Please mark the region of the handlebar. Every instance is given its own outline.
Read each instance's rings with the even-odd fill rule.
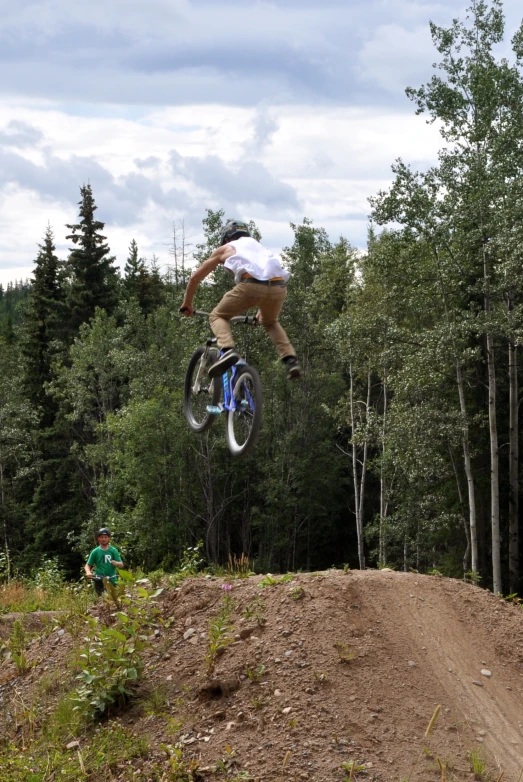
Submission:
[[[258,322],[255,316],[245,315],[240,315],[232,318],[228,321],[232,325],[245,324],[249,325],[256,326]],[[210,313],[203,311],[194,310],[194,316],[209,317]]]

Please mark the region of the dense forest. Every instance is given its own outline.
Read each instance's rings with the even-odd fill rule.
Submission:
[[[147,262],[132,239],[123,276],[119,274],[103,233],[90,184],[82,186],[78,222],[67,226],[71,249],[66,261],[57,258],[51,226],[43,234],[31,283],[9,286],[0,299],[0,507],[1,529],[0,575],[30,572],[44,560],[55,559],[74,578],[99,526],[109,525],[128,563],[146,570],[174,567],[201,539],[206,560],[217,563],[246,553],[256,570],[280,571],[338,566],[388,566],[469,578],[503,594],[520,592],[519,354],[523,337],[523,29],[512,40],[512,63],[494,56],[505,32],[500,4],[476,2],[465,21],[430,29],[440,60],[431,82],[407,91],[416,108],[440,126],[443,144],[436,166],[420,172],[398,159],[391,188],[372,197],[368,246],[362,253],[343,237],[335,242],[309,219],[292,226],[294,241],[281,255],[292,276],[282,320],[304,368],[304,380],[290,385],[263,330],[237,326],[236,338],[243,355],[261,371],[264,393],[262,438],[250,458],[234,461],[228,456],[220,420],[207,434],[195,435],[187,427],[182,407],[184,373],[191,354],[210,331],[204,319],[181,317],[178,312],[189,271],[217,246],[227,214],[209,209],[203,220],[204,241],[190,257],[182,237],[175,230],[170,274],[161,275],[157,261]],[[209,311],[232,282],[222,269],[199,289],[197,307]]]

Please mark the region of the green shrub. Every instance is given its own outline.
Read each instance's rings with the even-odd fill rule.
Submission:
[[[48,592],[53,592],[60,591],[64,583],[64,572],[59,566],[57,557],[43,561],[41,565],[36,571],[33,578],[33,584],[36,589],[42,589]]]
[[[10,569],[9,565],[10,565],[9,559],[7,551],[0,551],[0,582],[8,580],[10,575],[9,571]]]
[[[209,620],[207,633],[208,637],[205,658],[207,666],[207,673],[209,676],[213,672],[217,658],[227,647],[234,639],[234,634],[235,628],[231,621],[231,615],[234,609],[234,604],[230,596],[224,596],[220,610],[216,617]]]
[[[103,627],[96,619],[87,618],[87,644],[80,653],[83,669],[77,678],[81,682],[72,696],[77,711],[88,721],[99,717],[108,711],[123,705],[134,693],[137,682],[143,670],[142,652],[148,647],[147,630],[157,620],[158,612],[152,600],[159,592],[150,595],[144,588],[139,587],[133,594],[120,598],[122,609],[113,614],[114,623],[109,627]]]
[[[158,569],[147,574],[147,579],[151,585],[155,589],[159,587],[162,580],[165,576],[165,571],[162,569]]]
[[[195,575],[204,563],[202,555],[203,541],[199,541],[194,547],[188,547],[184,552],[179,570],[185,575]]]

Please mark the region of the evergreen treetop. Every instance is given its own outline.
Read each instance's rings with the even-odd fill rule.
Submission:
[[[81,324],[90,320],[93,316],[97,307],[105,309],[108,313],[112,312],[117,302],[117,271],[114,265],[114,257],[109,255],[110,249],[103,234],[104,223],[95,219],[96,206],[90,184],[80,188],[82,198],[79,203],[80,222],[66,225],[72,232],[66,237],[76,245],[71,251],[68,261],[68,265],[71,282],[68,300],[70,311],[70,327],[74,337],[77,333]]]
[[[51,379],[51,366],[54,349],[51,344],[63,337],[65,316],[65,296],[63,286],[63,265],[56,256],[52,229],[48,224],[44,237],[43,244],[39,244],[39,252],[35,262],[34,279],[29,300],[29,304],[22,328],[21,350],[25,359],[24,372],[26,392],[32,404],[40,408],[46,425],[52,420],[54,407],[46,393],[46,385]]]

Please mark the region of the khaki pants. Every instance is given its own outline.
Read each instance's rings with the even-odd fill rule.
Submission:
[[[240,283],[227,293],[211,313],[209,320],[211,328],[217,339],[217,343],[220,348],[235,346],[228,320],[257,305],[260,311],[260,322],[277,349],[280,359],[288,356],[295,355],[295,351],[278,319],[281,310],[286,297],[287,290],[286,286],[268,285],[246,282]]]

